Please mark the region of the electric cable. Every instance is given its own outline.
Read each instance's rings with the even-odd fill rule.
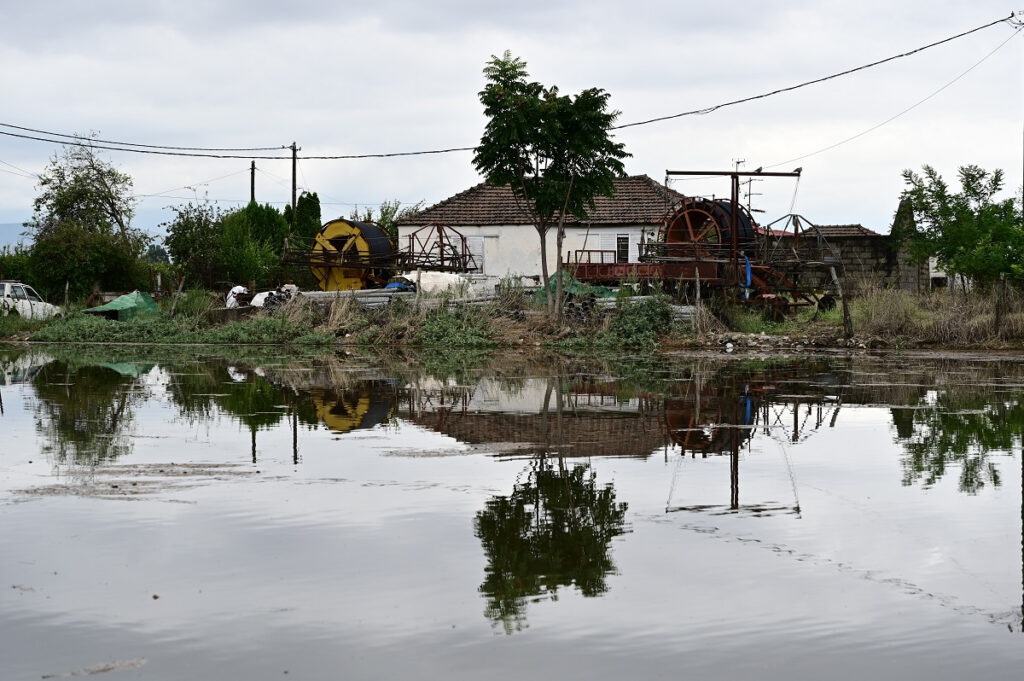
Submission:
[[[764,166],[766,168],[772,168],[789,165],[794,162],[831,150],[876,130],[908,113],[936,96],[953,85],[987,60],[1024,30],[1024,24],[1008,38],[997,46],[978,61],[953,79],[916,103],[881,122],[858,133],[833,144],[803,155],[786,160]]]
[[[864,70],[916,54],[923,51],[952,41],[1004,22],[1017,25],[1013,22],[1015,15],[1012,11],[1009,16],[977,27],[953,36],[895,55],[873,62],[815,79],[807,81],[794,85],[700,109],[678,113],[612,127],[609,129],[614,130],[630,128],[692,115],[705,115],[723,108],[753,101],[792,91]]]
[[[188,185],[185,185],[154,193],[142,194],[135,194],[139,197],[158,197],[180,189],[194,189],[196,187],[205,186],[217,181],[238,175],[244,173],[249,173],[249,168],[242,170]]]
[[[29,132],[86,141],[94,141],[106,144],[154,149],[193,151],[226,152],[261,151],[272,151],[291,148],[285,145],[269,147],[233,148],[199,147],[174,146],[146,144],[100,139],[83,135],[59,133],[4,123],[0,123],[0,127],[4,127]]]
[[[225,152],[286,150],[291,146],[240,148],[193,147],[141,144],[89,138],[81,136],[58,133],[0,122],[0,126],[23,132],[17,133],[0,129],[0,135],[56,144],[62,144],[107,150],[157,155],[228,159],[289,160],[293,155],[280,156],[243,154]],[[766,98],[845,76],[925,51],[1002,23],[1017,27],[1016,35],[1022,26],[1013,12],[1008,16],[923,46],[849,69],[793,85],[699,109],[613,126],[608,130],[620,130],[695,115],[706,115],[723,108]],[[472,151],[476,148],[471,146],[418,151],[360,154],[302,156],[303,160],[345,160],[404,157]],[[66,139],[51,139],[59,136]],[[41,138],[35,135],[48,135]]]

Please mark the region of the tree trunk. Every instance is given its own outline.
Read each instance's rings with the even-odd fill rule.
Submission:
[[[556,234],[556,275],[555,298],[555,307],[554,312],[555,318],[560,321],[562,317],[563,301],[563,269],[562,250],[564,238],[564,228],[562,224],[559,224]]]
[[[548,230],[547,225],[536,224],[535,226],[540,238],[540,252],[542,276],[542,284],[545,288],[547,300],[547,305],[549,312],[553,307],[553,297],[549,285],[549,273],[546,255],[547,250],[546,245],[546,234]]]
[[[563,300],[563,261],[562,257],[563,245],[565,234],[564,225],[566,212],[574,181],[574,177],[571,177],[562,208],[559,214],[559,219],[556,234],[556,249],[557,253],[556,258],[557,276],[554,314],[556,319],[560,322],[562,318]]]

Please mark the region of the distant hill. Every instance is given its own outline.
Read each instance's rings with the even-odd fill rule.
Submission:
[[[12,222],[10,223],[0,223],[0,249],[7,245],[14,246],[21,238],[21,234],[26,230],[21,222]]]

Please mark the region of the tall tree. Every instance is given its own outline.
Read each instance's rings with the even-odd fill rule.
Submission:
[[[488,121],[474,156],[474,164],[489,184],[510,186],[520,208],[532,221],[540,239],[541,268],[545,283],[549,281],[546,237],[552,226],[557,227],[557,262],[559,270],[555,296],[547,286],[548,308],[556,313],[560,310],[562,247],[564,236],[564,223],[567,216],[585,219],[588,211],[593,209],[596,195],[613,195],[615,178],[624,174],[622,159],[628,157],[623,144],[612,141],[610,130],[619,113],[608,109],[609,94],[600,88],[587,89],[575,96],[560,95],[557,86],[547,87],[529,80],[525,62],[506,51],[502,57],[493,56],[483,71],[487,83],[479,95]]]
[[[164,239],[164,243],[175,264],[183,269],[182,277],[211,288],[217,278],[217,265],[220,254],[220,239],[222,212],[217,208],[208,202],[194,204],[190,203],[170,208],[175,214],[174,219],[161,225],[166,231],[167,235]]]
[[[131,178],[101,158],[96,148],[84,144],[66,146],[61,153],[53,156],[48,167],[39,175],[32,219],[25,224],[32,239],[30,266],[34,282],[45,294],[52,295],[62,291],[67,283],[73,295],[86,295],[95,285],[120,290],[133,288],[146,282],[137,263],[150,239],[145,233],[131,226],[135,204]],[[73,249],[74,257],[68,257],[69,249]]]
[[[304,192],[299,195],[296,203],[295,214],[293,220],[291,205],[285,206],[284,213],[285,220],[291,227],[291,235],[299,238],[303,244],[311,241],[320,230],[322,223],[320,200],[316,192]]]
[[[134,214],[135,202],[131,177],[121,172],[100,158],[96,149],[86,145],[65,146],[62,153],[53,156],[48,167],[39,175],[37,187],[40,193],[34,200],[34,212],[32,220],[25,224],[36,238],[64,223],[73,222],[90,232],[103,233],[117,232],[124,237],[139,237],[138,232],[133,231],[130,224]]]
[[[982,285],[989,283],[1003,275],[1018,279],[1024,278],[1024,218],[1020,199],[1016,197],[996,198],[1003,187],[1003,171],[998,169],[990,172],[975,165],[961,166],[959,170],[960,191],[954,192],[933,167],[924,164],[921,175],[906,169],[903,174],[906,187],[901,198],[910,205],[914,218],[912,226],[904,219],[899,237],[909,242],[912,253],[920,259],[935,256],[940,266],[950,274],[965,276]]]

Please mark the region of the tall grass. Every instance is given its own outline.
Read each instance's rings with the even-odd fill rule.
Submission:
[[[996,290],[978,290],[954,293],[942,290],[920,295],[898,290],[874,288],[865,291],[853,301],[852,310],[854,327],[857,335],[870,335],[925,344],[956,346],[968,346],[1024,339],[1024,297],[1019,290],[1008,288],[1004,300],[1003,315],[999,330],[995,327]]]

